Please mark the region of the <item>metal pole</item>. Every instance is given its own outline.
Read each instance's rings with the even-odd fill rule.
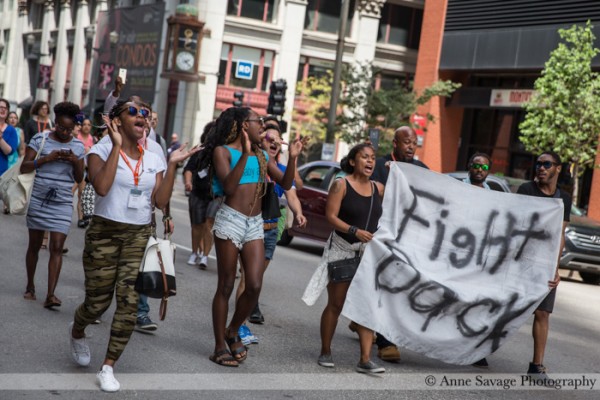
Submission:
[[[97,56],[92,69],[92,79],[90,79],[90,84],[93,84],[93,87],[91,87],[90,98],[90,116],[89,116],[94,123],[96,122],[94,113],[95,109],[97,93],[98,81],[98,77],[100,64],[99,57],[99,53],[98,49],[92,48],[91,53],[91,58],[93,61],[93,55],[96,50]],[[102,121],[100,121],[100,125],[102,125]]]
[[[340,87],[342,63],[347,22],[349,11],[350,0],[342,0],[342,5],[339,29],[333,80],[331,93],[330,106],[328,116],[328,120],[326,138],[325,143],[334,143],[334,135],[338,100],[340,93]]]

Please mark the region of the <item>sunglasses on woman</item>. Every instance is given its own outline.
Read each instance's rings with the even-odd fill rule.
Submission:
[[[130,116],[135,116],[140,115],[144,118],[148,118],[149,114],[149,110],[142,108],[139,109],[134,106],[127,106],[129,107],[125,108],[119,112],[119,115],[125,111],[127,111]]]

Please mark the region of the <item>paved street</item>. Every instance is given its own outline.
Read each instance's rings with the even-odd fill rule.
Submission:
[[[325,298],[309,308],[299,299],[319,259],[323,246],[316,243],[295,239],[289,247],[278,247],[264,282],[261,305],[267,323],[263,326],[249,325],[261,343],[250,347],[248,360],[237,369],[220,367],[207,360],[213,348],[210,306],[216,283],[216,263],[213,255],[205,272],[185,264],[189,255],[189,226],[186,200],[179,181],[171,204],[176,225],[174,240],[179,246],[177,253],[178,295],[170,300],[167,318],[154,335],[134,334],[122,358],[116,366],[115,374],[123,389],[115,398],[125,399],[260,398],[338,399],[357,398],[413,398],[473,399],[488,398],[519,399],[532,396],[551,399],[578,398],[597,398],[600,385],[599,343],[600,333],[600,287],[581,283],[578,276],[561,283],[551,327],[545,362],[550,373],[597,379],[592,393],[589,387],[573,391],[534,388],[521,385],[520,374],[526,372],[531,353],[531,318],[510,341],[489,358],[490,370],[449,365],[403,350],[400,364],[385,364],[387,372],[380,376],[365,376],[353,372],[359,354],[358,337],[347,329],[348,321],[341,317],[334,343],[333,354],[336,364],[335,370],[323,369],[315,363],[320,350],[319,321]],[[76,227],[76,219],[67,242],[68,249],[56,294],[64,303],[55,312],[44,309],[42,305],[46,290],[48,251],[41,252],[36,283],[38,300],[33,302],[22,299],[26,280],[24,259],[27,243],[26,217],[0,215],[0,269],[3,273],[0,283],[0,399],[57,399],[106,398],[95,385],[95,373],[104,359],[113,307],[102,317],[102,324],[88,327],[93,362],[88,369],[73,366],[68,350],[67,326],[84,295],[81,259],[84,231]],[[518,379],[508,389],[482,390],[477,375]],[[463,386],[439,387],[445,377],[463,378]],[[152,318],[157,320],[158,300],[151,300]],[[430,374],[436,382],[429,388],[424,381],[431,382]]]

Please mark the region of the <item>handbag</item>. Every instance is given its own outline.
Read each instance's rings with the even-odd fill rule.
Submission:
[[[139,293],[152,298],[161,298],[159,313],[160,321],[164,320],[166,315],[168,298],[176,295],[176,286],[174,262],[175,247],[171,242],[169,236],[162,239],[156,238],[156,227],[155,214],[153,209],[152,214],[152,233],[148,240],[135,284],[135,290]]]
[[[348,282],[352,280],[360,263],[361,257],[359,251],[355,251],[354,257],[330,262],[327,265],[330,281],[334,283]],[[374,194],[374,185],[371,181],[372,187],[372,192],[368,217],[365,229],[367,229],[370,221],[372,210]],[[333,234],[333,232],[330,238],[329,250],[331,249]]]
[[[0,177],[0,198],[1,198],[11,214],[21,215],[26,213],[33,186],[36,171],[34,170],[28,173],[21,174],[20,169],[22,162],[22,158]],[[39,159],[48,134],[44,134],[41,145],[36,155],[35,160]]]
[[[264,195],[262,198],[262,216],[263,220],[270,220],[275,219],[281,217],[281,213],[279,205],[279,198],[275,191],[275,183],[271,181],[266,182],[266,190]]]

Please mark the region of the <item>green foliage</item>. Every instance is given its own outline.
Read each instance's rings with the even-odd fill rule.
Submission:
[[[400,126],[408,125],[410,116],[416,112],[418,106],[427,103],[433,96],[449,96],[461,85],[450,81],[438,81],[418,94],[413,91],[411,85],[403,85],[397,80],[391,89],[375,90],[375,77],[380,71],[373,69],[370,63],[358,63],[351,66],[346,65],[342,74],[342,88],[336,122],[336,134],[342,140],[352,145],[363,141],[368,138],[368,128],[380,128],[380,154],[390,152],[392,145],[393,131]],[[330,102],[332,74],[319,77],[309,77],[306,83],[299,82],[296,91],[303,106],[301,110],[294,110],[294,120],[297,121],[296,126],[301,135],[308,135],[312,138],[309,152],[315,153],[310,159],[316,156],[316,148],[320,149],[325,138],[328,111]],[[426,115],[430,122],[434,120],[433,115]]]
[[[592,165],[595,158],[600,128],[600,81],[597,73],[592,71],[591,64],[592,60],[600,51],[593,46],[595,37],[592,31],[592,26],[589,21],[585,26],[574,26],[568,29],[560,29],[559,34],[562,40],[556,49],[552,51],[540,78],[537,79],[534,86],[536,93],[525,106],[527,113],[525,119],[520,125],[521,135],[520,140],[528,151],[538,153],[552,149],[559,154],[564,161],[572,163],[576,176],[586,166]]]

